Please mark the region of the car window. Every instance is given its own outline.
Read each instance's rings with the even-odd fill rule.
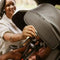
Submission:
[[[60,5],[55,5],[55,8],[60,9]]]
[[[29,10],[34,8],[38,6],[37,5],[35,1],[33,0],[16,0],[16,3],[17,9],[22,10]]]

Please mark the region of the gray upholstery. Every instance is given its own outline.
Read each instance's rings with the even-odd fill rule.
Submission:
[[[49,46],[53,49],[55,49],[60,43],[60,15],[58,11],[57,11],[55,7],[50,4],[46,3],[42,4],[41,4],[36,8],[27,12],[24,17],[24,22],[25,20],[26,24],[31,25],[33,25],[36,29],[38,33],[38,34],[43,41]]]

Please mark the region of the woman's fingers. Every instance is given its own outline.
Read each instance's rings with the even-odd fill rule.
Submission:
[[[35,31],[36,32],[35,28],[31,25],[27,26],[23,29],[23,36],[25,37],[29,37],[27,36],[31,37],[36,36],[36,35]]]
[[[20,52],[20,53],[25,51],[26,47],[21,47],[23,48],[20,48],[12,51],[15,52]]]

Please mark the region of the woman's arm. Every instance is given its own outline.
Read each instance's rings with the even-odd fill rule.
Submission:
[[[3,35],[5,36],[3,36],[6,41],[14,42],[19,41],[25,39],[27,39],[25,38],[29,36],[30,37],[36,36],[35,30],[36,31],[34,27],[31,25],[28,26],[26,26],[23,30],[21,34],[15,34],[7,32]]]

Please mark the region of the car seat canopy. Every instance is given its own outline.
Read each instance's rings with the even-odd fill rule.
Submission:
[[[36,29],[40,38],[49,46],[53,49],[55,49],[60,43],[59,44],[60,38],[59,36],[60,32],[60,23],[59,25],[60,21],[60,15],[54,6],[50,4],[46,3],[42,4],[41,4],[36,8],[27,12],[24,17],[24,20],[27,25],[33,25]]]

